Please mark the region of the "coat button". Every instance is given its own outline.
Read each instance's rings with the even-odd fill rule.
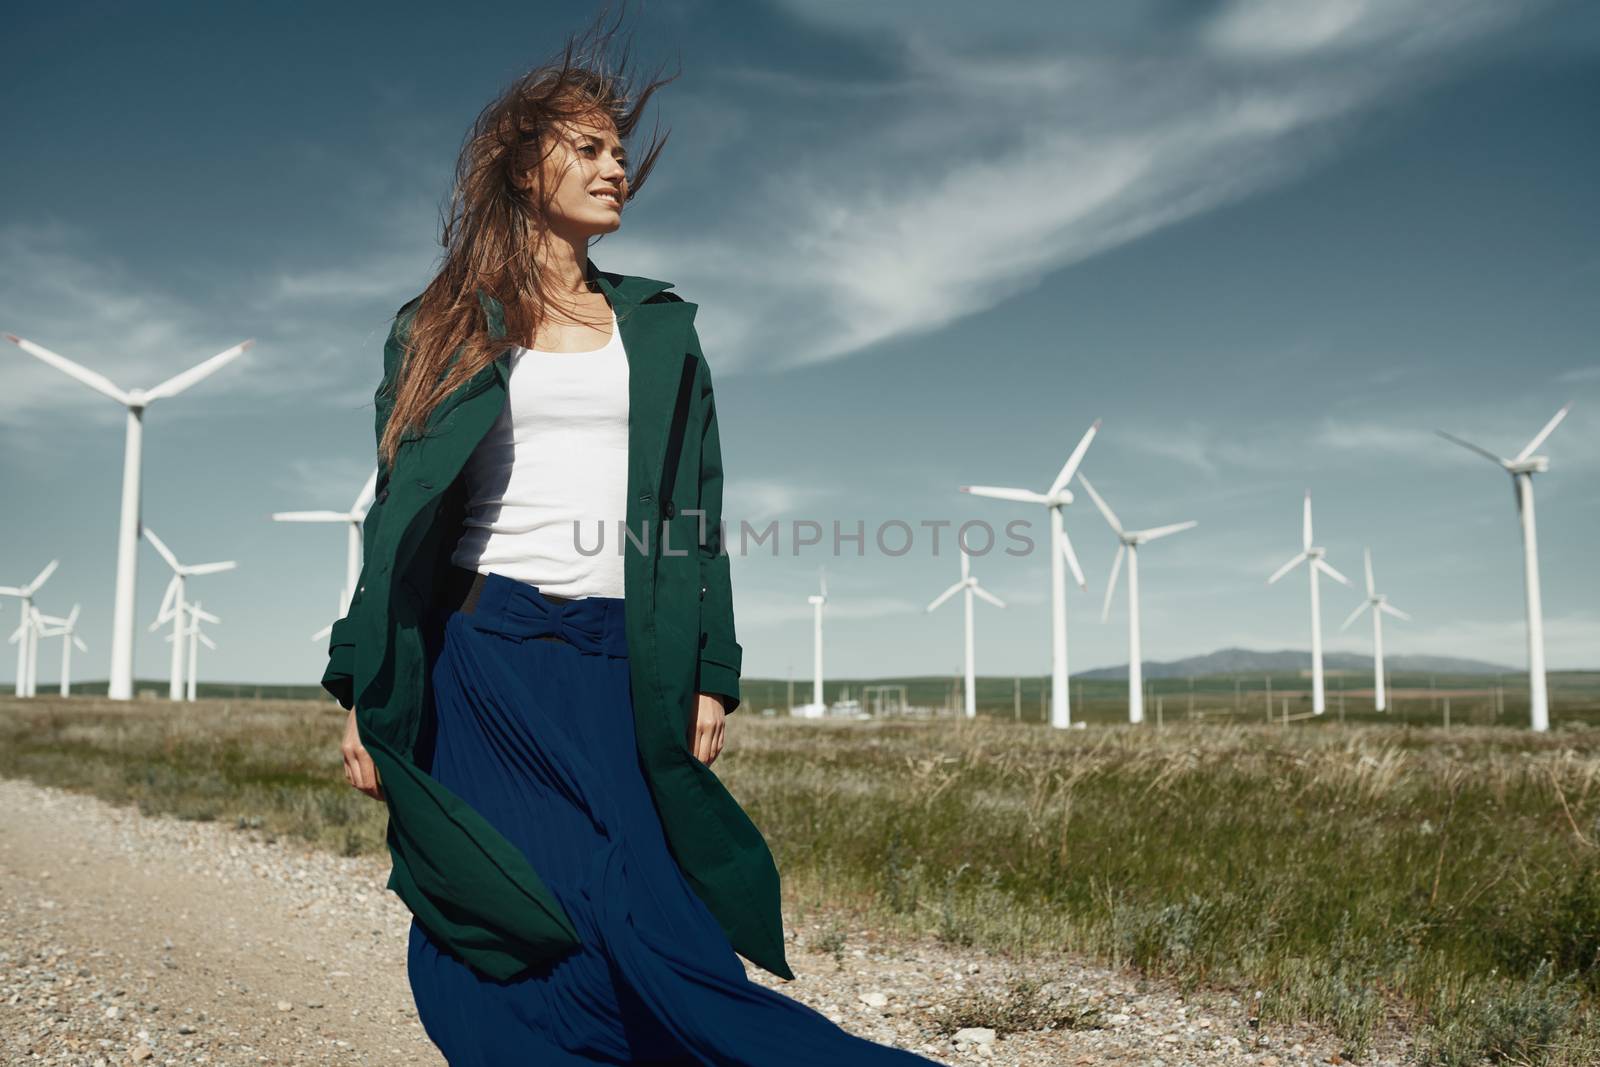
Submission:
[[[672,500],[667,500],[663,506],[663,511],[666,518],[671,519],[675,514],[675,506]]]

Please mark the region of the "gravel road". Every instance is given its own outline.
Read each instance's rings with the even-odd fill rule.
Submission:
[[[249,1064],[444,1065],[417,1020],[405,974],[404,951],[410,913],[385,887],[388,859],[339,857],[229,826],[147,816],[85,796],[15,780],[0,783],[0,1057],[6,1065]],[[787,984],[747,964],[751,977],[812,1005],[857,1034],[921,1052],[942,1062],[1006,1065],[1245,1065],[1272,1067],[1339,1063],[1336,1041],[1309,1029],[1252,1031],[1240,1001],[1220,992],[1190,998],[1132,976],[1070,961],[1023,967],[998,957],[926,943],[887,942],[835,918],[803,923],[790,933],[795,981]],[[1002,994],[1023,975],[1046,982],[1045,991],[1084,1008],[1076,1028],[1017,1032],[977,1028],[948,1037],[939,1022],[972,998]],[[1390,1034],[1365,1064],[1403,1063],[1402,1042]]]

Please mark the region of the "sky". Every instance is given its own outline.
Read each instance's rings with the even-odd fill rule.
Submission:
[[[826,566],[825,650],[829,677],[958,672],[962,655],[960,599],[923,609],[960,574],[952,531],[968,522],[974,574],[1006,607],[977,602],[978,673],[1039,675],[1049,670],[1049,567],[1044,509],[959,493],[965,483],[1046,489],[1089,424],[1103,420],[1081,468],[1130,528],[1199,521],[1140,553],[1145,658],[1163,661],[1228,647],[1309,648],[1305,580],[1265,581],[1299,547],[1302,494],[1313,493],[1316,541],[1359,586],[1363,547],[1371,547],[1380,588],[1414,619],[1385,627],[1388,650],[1525,663],[1521,540],[1508,476],[1433,432],[1441,427],[1511,456],[1566,402],[1574,406],[1543,448],[1552,468],[1535,479],[1548,656],[1552,668],[1600,668],[1600,571],[1583,545],[1600,525],[1600,138],[1600,10],[1574,0],[1103,0],[1094,4],[660,0],[628,6],[636,71],[677,70],[643,123],[671,133],[656,170],[590,258],[603,270],[663,279],[690,302],[717,391],[737,626],[746,677],[810,677],[812,594]],[[594,4],[517,4],[37,5],[12,16],[1,122],[9,163],[0,173],[0,325],[129,386],[149,386],[249,337],[247,354],[180,396],[155,403],[145,415],[143,519],[185,563],[237,559],[237,570],[192,580],[190,594],[221,619],[198,666],[203,681],[316,682],[345,570],[342,530],[271,522],[273,510],[349,508],[373,464],[372,405],[389,318],[438,268],[439,220],[463,134],[486,101],[588,23]],[[125,415],[118,405],[6,344],[0,356],[0,584],[22,584],[59,558],[36,603],[51,615],[82,604],[75,678],[106,677]],[[1126,662],[1125,587],[1100,621],[1115,537],[1082,493],[1065,514],[1089,586],[1066,597],[1072,671]],[[168,645],[149,629],[170,574],[154,550],[140,546],[136,674],[164,678]],[[1360,593],[1325,580],[1322,616],[1330,650],[1366,651],[1369,628],[1338,629]],[[40,651],[40,689],[57,679],[58,640]],[[777,521],[780,551],[736,538]],[[821,524],[822,543],[797,548],[790,534],[805,520]],[[0,597],[0,633],[16,627],[16,600]],[[832,548],[832,523],[866,540]],[[13,645],[0,652],[0,679],[14,679]],[[1005,533],[1025,519],[1032,552]]]

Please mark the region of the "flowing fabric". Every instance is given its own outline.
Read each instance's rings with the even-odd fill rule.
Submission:
[[[577,928],[582,947],[540,971],[506,983],[481,974],[438,946],[414,918],[408,946],[408,973],[420,1020],[452,1067],[591,1064],[824,1065],[831,1067],[908,1067],[936,1062],[850,1034],[815,1010],[751,980],[716,920],[687,882],[670,851],[637,756],[622,598],[552,599],[530,584],[490,573],[472,613],[451,612],[432,669],[436,715],[429,772],[474,807],[525,854]]]

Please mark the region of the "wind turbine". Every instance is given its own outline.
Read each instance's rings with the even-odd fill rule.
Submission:
[[[181,564],[167,546],[147,527],[143,527],[143,533],[174,572],[168,585],[157,617],[150,627],[152,631],[170,618],[173,622],[173,646],[170,665],[169,698],[175,701],[182,700],[184,639],[186,599],[186,578],[234,569],[237,565],[235,560],[192,565]]]
[[[37,659],[37,646],[39,637],[43,636],[43,616],[36,607],[30,606],[24,614],[17,627],[8,638],[8,643],[19,644],[19,657],[26,649],[26,661],[21,671],[19,696],[31,697],[36,695]]]
[[[1126,531],[1118,518],[1084,475],[1080,472],[1078,479],[1119,539],[1119,545],[1114,561],[1103,604],[1102,623],[1108,620],[1111,603],[1125,554],[1128,562],[1129,638],[1128,682],[1129,686],[1129,723],[1143,722],[1142,652],[1139,616],[1138,549],[1141,544],[1192,528],[1198,524],[1195,520],[1137,531]]]
[[[121,512],[117,546],[117,565],[108,698],[122,700],[132,698],[134,621],[136,588],[137,542],[140,532],[142,427],[144,409],[154,401],[175,396],[215,372],[249,348],[254,340],[244,341],[148,389],[122,390],[107,378],[30,341],[8,333],[4,337],[32,355],[126,407],[127,414]]]
[[[811,703],[798,709],[804,717],[824,717],[828,712],[823,698],[822,635],[822,609],[827,600],[825,570],[819,567],[820,593],[809,595],[807,601],[814,608],[813,645],[813,699]]]
[[[1312,635],[1313,713],[1319,715],[1325,713],[1325,700],[1318,573],[1325,573],[1344,584],[1349,585],[1349,580],[1325,561],[1325,548],[1313,546],[1311,499],[1309,489],[1305,493],[1303,527],[1303,550],[1277,570],[1268,580],[1268,584],[1274,583],[1302,562],[1307,562],[1310,581]]]
[[[1097,419],[1081,439],[1047,491],[1043,493],[1017,488],[986,486],[960,486],[961,491],[992,498],[1046,505],[1050,523],[1052,650],[1052,683],[1051,726],[1066,729],[1072,725],[1068,702],[1065,585],[1062,563],[1064,557],[1081,589],[1086,589],[1086,582],[1064,527],[1063,508],[1075,498],[1067,487],[1102,422]]]
[[[930,613],[958,591],[963,591],[964,608],[965,692],[965,716],[970,719],[975,717],[975,665],[974,642],[974,595],[981,597],[998,607],[1006,607],[1003,602],[981,586],[970,573],[969,554],[959,539],[961,579],[949,587],[927,605],[925,610]]]
[[[201,620],[220,624],[221,620],[213,614],[202,609],[198,599],[187,606],[188,621],[187,627],[188,641],[188,672],[186,700],[191,703],[197,699],[197,641],[215,652],[217,645],[198,628]],[[174,642],[177,638],[176,633],[169,633],[165,639]]]
[[[59,566],[59,560],[52,560],[32,581],[20,587],[0,586],[0,595],[20,597],[21,619],[18,629],[11,638],[19,644],[15,692],[16,696],[33,696],[33,670],[36,665],[37,635],[37,622],[33,605],[33,596]]]
[[[1532,474],[1548,472],[1549,458],[1534,454],[1573,406],[1570,401],[1561,408],[1515,457],[1507,460],[1479,446],[1441,430],[1437,431],[1441,436],[1494,462],[1510,474],[1521,519],[1524,550],[1524,574],[1526,598],[1531,729],[1545,732],[1549,727],[1543,632]]]
[[[76,622],[79,615],[80,605],[75,603],[70,613],[64,618],[40,615],[41,622],[51,625],[50,629],[41,630],[40,636],[47,637],[59,636],[63,638],[59,691],[61,696],[70,696],[70,664],[72,647],[76,645],[80,651],[87,652],[87,648],[76,630]]]
[[[376,468],[367,480],[349,511],[341,512],[331,510],[278,512],[271,516],[277,522],[342,523],[346,525],[346,581],[340,596],[339,618],[348,613],[350,602],[353,597],[361,566],[362,540],[362,524],[373,503],[377,473]],[[328,626],[312,635],[312,640],[323,640],[331,631],[331,621]]]
[[[1411,616],[1387,603],[1387,596],[1376,592],[1372,566],[1370,548],[1365,548],[1364,556],[1367,597],[1346,619],[1341,626],[1341,630],[1349,627],[1364,610],[1372,609],[1374,632],[1375,683],[1374,688],[1376,711],[1386,711],[1386,701],[1382,633],[1382,614],[1387,613],[1408,621]]]

